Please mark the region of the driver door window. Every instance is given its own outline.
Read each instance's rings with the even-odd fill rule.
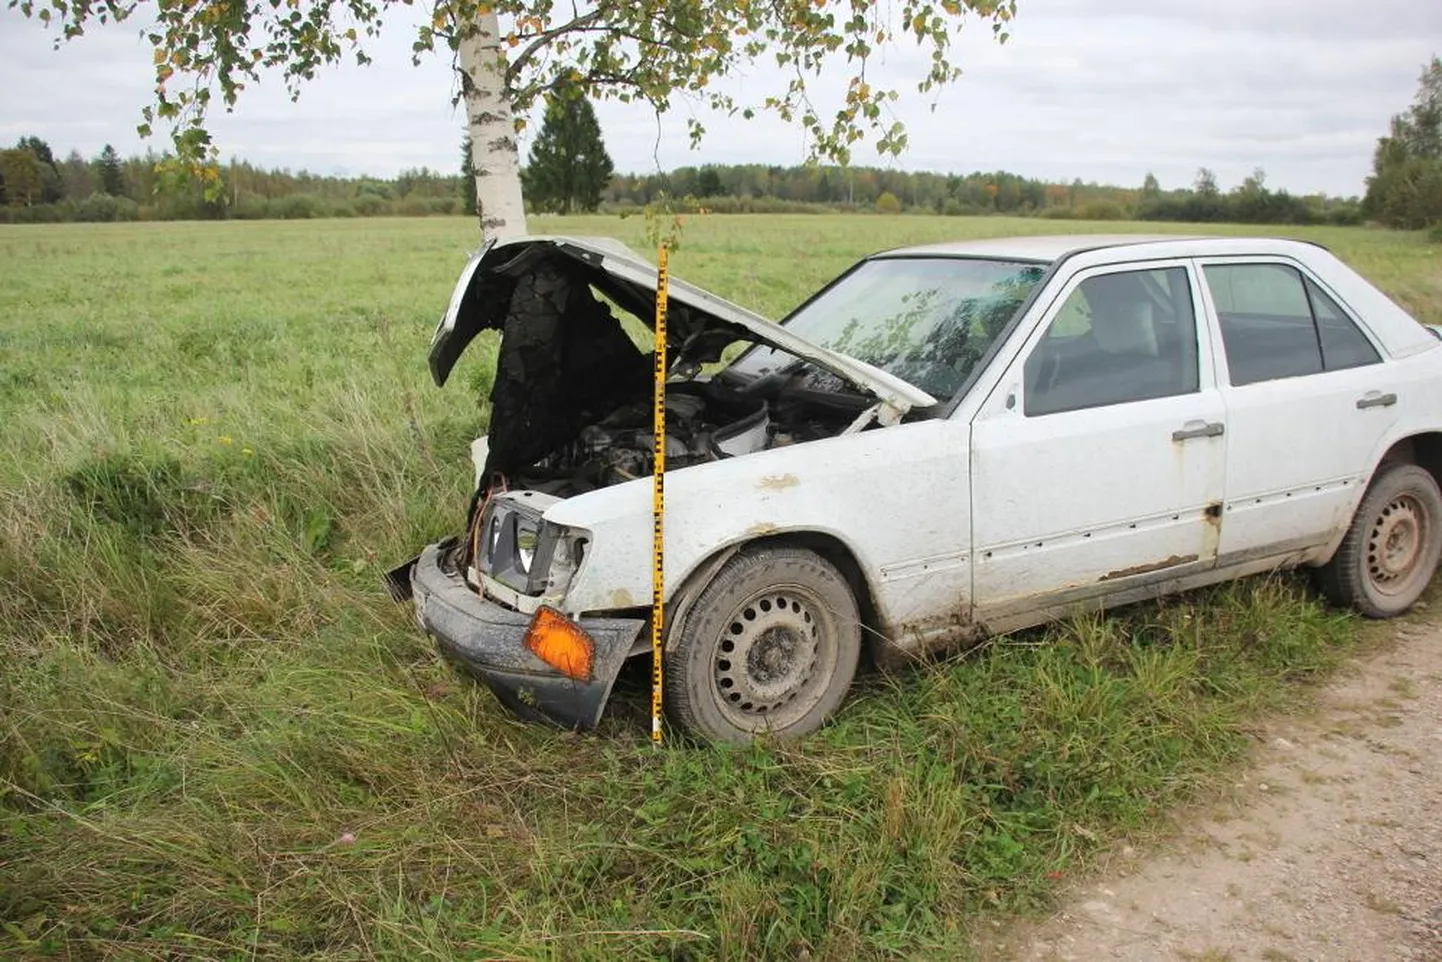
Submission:
[[[1024,371],[1024,413],[1030,417],[1193,393],[1198,390],[1197,334],[1191,287],[1184,267],[1091,276],[1073,290],[1026,361]]]

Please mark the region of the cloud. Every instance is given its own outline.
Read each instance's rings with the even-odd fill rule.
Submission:
[[[1139,183],[1149,170],[1168,186],[1190,183],[1198,166],[1212,167],[1225,185],[1238,182],[1256,166],[1268,170],[1270,184],[1300,192],[1360,193],[1376,139],[1415,93],[1417,76],[1442,34],[1442,4],[1431,0],[1376,0],[1365,6],[1339,0],[1208,0],[1207,4],[1154,0],[1022,0],[1009,43],[997,44],[979,23],[962,30],[956,52],[967,74],[936,98],[913,93],[926,61],[916,49],[897,47],[868,65],[871,81],[905,91],[893,111],[910,129],[910,147],[896,167],[950,171],[1002,168],[1049,179]],[[322,73],[293,104],[276,77],[244,92],[235,114],[216,114],[212,130],[225,153],[266,165],[389,176],[409,166],[456,170],[463,116],[450,105],[454,79],[443,55],[410,65],[411,22],[397,17],[374,50],[372,67],[341,66]],[[104,27],[54,52],[47,32],[8,9],[0,12],[0,141],[37,133],[62,152],[74,147],[90,156],[108,141],[126,154],[150,147],[133,133],[150,86],[150,52],[133,25]],[[641,171],[700,163],[798,163],[807,149],[801,131],[770,117],[727,118],[680,102],[660,121],[645,106],[599,103],[597,112],[618,170]],[[757,64],[726,87],[753,102],[785,81],[777,69]],[[838,67],[816,83],[815,100],[823,109],[840,101],[848,73]],[[684,118],[693,109],[710,131],[700,150],[690,151]],[[856,162],[879,161],[863,150]]]

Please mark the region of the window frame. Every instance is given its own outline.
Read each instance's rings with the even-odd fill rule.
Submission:
[[[1357,318],[1335,297],[1308,275],[1303,273],[1304,289],[1317,333],[1323,364],[1323,373],[1360,368],[1382,363],[1385,356],[1379,345],[1372,340],[1370,334]],[[1323,336],[1323,325],[1317,311],[1317,304],[1314,291],[1327,299],[1336,310],[1341,320],[1350,324],[1353,330],[1361,334],[1364,343],[1371,349],[1376,360],[1365,363],[1333,368],[1328,365],[1326,340]]]
[[[1053,297],[1008,366],[1008,376],[1017,378],[1016,406],[1022,416],[1028,419],[1080,416],[1093,412],[1130,405],[1165,401],[1198,395],[1215,388],[1216,375],[1213,341],[1200,291],[1201,281],[1199,272],[1192,257],[1172,257],[1112,263],[1087,268],[1072,275]],[[1028,412],[1027,398],[1026,365],[1047,338],[1053,324],[1083,284],[1097,277],[1133,273],[1152,273],[1169,270],[1183,270],[1190,291],[1195,343],[1194,358],[1197,370],[1196,388],[1187,392],[1044,412]]]
[[[1308,284],[1313,285],[1330,299],[1340,313],[1361,335],[1379,359],[1374,364],[1387,364],[1390,358],[1377,336],[1337,292],[1299,260],[1281,255],[1260,254],[1197,257],[1192,259],[1199,285],[1196,294],[1204,301],[1217,385],[1232,390],[1243,390],[1269,384],[1283,383],[1306,377],[1324,377],[1375,366],[1370,364],[1327,369],[1316,310]],[[1220,318],[1205,270],[1211,266],[1260,266],[1264,265],[1279,266],[1293,269],[1302,280],[1303,293],[1310,311],[1313,331],[1323,369],[1312,373],[1281,376],[1239,384],[1233,383],[1233,374],[1228,356]]]

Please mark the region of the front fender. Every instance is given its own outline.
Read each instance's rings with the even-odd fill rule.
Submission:
[[[763,538],[796,533],[823,534],[847,549],[867,579],[882,623],[909,621],[912,606],[943,595],[950,607],[969,603],[969,571],[953,564],[944,570],[929,563],[930,557],[953,554],[969,545],[970,524],[965,426],[945,421],[922,421],[774,449],[668,472],[666,479],[665,594],[670,601],[700,568],[723,551]],[[650,603],[652,555],[651,478],[644,478],[567,499],[548,508],[545,520],[587,531],[591,539],[585,559],[572,580],[562,607],[570,615],[644,607]]]

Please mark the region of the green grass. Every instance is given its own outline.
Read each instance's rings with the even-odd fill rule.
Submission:
[[[483,350],[445,392],[430,386],[423,359],[432,327],[475,235],[468,220],[0,227],[0,957],[405,958],[859,958],[964,955],[981,914],[1032,909],[1112,835],[1156,827],[1165,808],[1193,795],[1247,749],[1247,729],[1262,712],[1288,704],[1350,649],[1355,621],[1319,606],[1296,579],[1263,579],[995,643],[975,654],[890,678],[865,677],[837,723],[800,744],[737,751],[645,741],[645,678],[627,678],[600,735],[578,738],[517,722],[443,664],[378,586],[383,569],[460,524],[470,474],[465,445],[485,424],[474,396],[490,377]],[[864,252],[896,244],[1060,228],[1052,223],[995,218],[693,217],[674,270],[735,300],[776,316]],[[1334,229],[1296,232],[1325,242],[1427,321],[1442,322],[1442,259],[1422,235]],[[614,234],[640,247],[641,220],[538,219],[533,230]]]

